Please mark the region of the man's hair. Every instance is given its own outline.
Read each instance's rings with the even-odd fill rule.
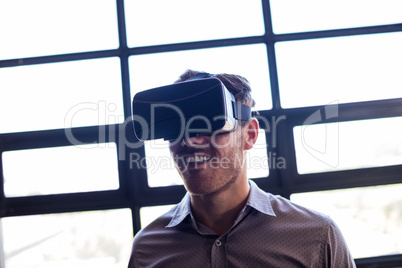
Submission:
[[[251,95],[251,89],[249,81],[245,78],[241,76],[232,74],[221,73],[219,74],[214,74],[213,77],[218,78],[225,86],[234,96],[236,101],[237,102],[241,103],[250,107],[255,107],[255,101]],[[175,83],[182,82],[194,76],[201,72],[189,69],[180,75],[179,79],[175,81]]]

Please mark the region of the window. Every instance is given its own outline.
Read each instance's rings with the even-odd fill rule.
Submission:
[[[177,0],[171,1],[155,0],[146,2],[135,0],[127,0],[125,2],[128,43],[129,47],[154,45],[195,41],[219,39],[248,36],[262,35],[264,30],[261,1],[256,0],[246,1],[232,1],[228,0],[220,1],[207,0],[195,6],[187,1]]]
[[[360,0],[348,1],[344,0],[333,2],[335,1],[305,0],[301,1],[295,0],[270,0],[274,32],[277,34],[284,33],[313,31],[337,29],[367,26],[384,25],[398,23],[402,22],[399,12],[402,6],[400,1],[394,0],[384,2],[376,0]]]
[[[26,196],[65,193],[83,192],[115,189],[119,189],[117,158],[116,148],[115,144],[97,144],[93,145],[69,146],[62,147],[44,148],[3,152],[3,162],[4,192],[7,197]]]
[[[336,123],[297,126],[294,129],[296,156],[298,171],[301,174],[352,169],[398,165],[402,164],[402,142],[400,138],[402,134],[399,126],[402,125],[401,117],[395,118],[377,119]]]
[[[13,217],[1,219],[5,258],[5,267],[10,268],[39,266],[44,267],[86,267],[90,266],[103,267],[125,267],[128,262],[132,240],[132,231],[130,209],[112,210],[41,215]]]
[[[385,34],[365,35],[331,38],[283,42],[277,43],[276,47],[281,104],[285,108],[321,105],[325,105],[335,101],[343,103],[395,98],[402,98],[402,80],[398,72],[402,69],[402,53],[400,49],[402,45],[402,32]]]
[[[118,58],[99,59],[67,62],[48,64],[32,65],[0,69],[0,119],[2,123],[0,127],[0,132],[4,133],[88,126],[120,123],[124,121],[119,62]]]
[[[292,194],[291,201],[330,216],[340,228],[347,242],[352,254],[356,258],[368,257],[380,255],[402,254],[402,231],[400,227],[402,223],[402,214],[401,212],[402,200],[400,193],[402,189],[402,184],[393,185],[365,187],[341,190],[335,190],[310,193],[304,193]]]
[[[162,206],[143,207],[140,209],[141,221],[141,227],[143,228],[149,224],[153,221],[159,216],[163,214],[168,212],[173,206],[174,205],[164,205]]]
[[[117,17],[115,1],[110,0],[104,0],[100,1],[92,0],[81,1],[77,0],[69,1],[60,1],[56,3],[48,0],[31,1],[21,0],[0,3],[0,34],[2,41],[0,45],[0,59],[17,59],[29,57],[98,50],[113,49],[118,47]]]

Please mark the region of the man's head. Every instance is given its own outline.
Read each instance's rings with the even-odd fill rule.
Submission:
[[[253,118],[247,121],[241,121],[233,132],[221,134],[199,135],[195,137],[185,138],[179,141],[171,142],[170,149],[178,170],[184,181],[186,189],[192,194],[201,195],[218,193],[228,188],[239,179],[243,180],[247,179],[245,160],[245,155],[246,151],[252,148],[255,143],[258,136],[258,121]],[[218,74],[213,76],[221,81],[230,92],[234,95],[236,102],[252,107],[256,104],[251,96],[251,89],[247,79],[238,75],[228,74]],[[194,76],[199,72],[191,70],[187,70],[176,82],[180,82],[185,81]]]

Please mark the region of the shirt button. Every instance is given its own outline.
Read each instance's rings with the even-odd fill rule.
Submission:
[[[220,240],[216,240],[215,243],[216,246],[219,247],[223,244],[222,243]]]

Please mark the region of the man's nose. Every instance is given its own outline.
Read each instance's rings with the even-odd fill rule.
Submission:
[[[193,137],[187,137],[182,139],[181,141],[181,145],[184,146],[189,146],[193,147],[204,148],[208,146],[209,145],[208,140],[208,136],[195,136]]]

